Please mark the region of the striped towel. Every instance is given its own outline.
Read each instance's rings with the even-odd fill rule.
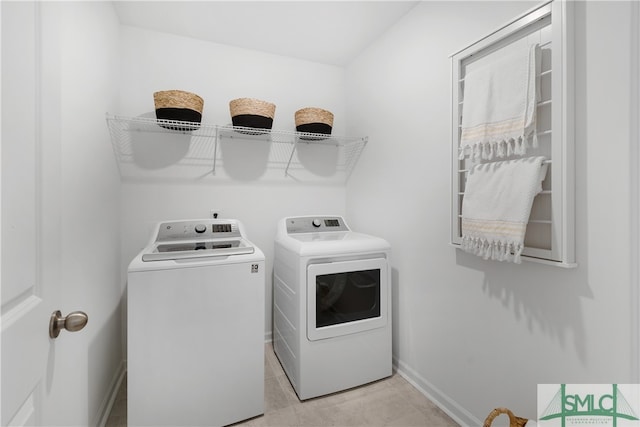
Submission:
[[[495,157],[526,154],[528,140],[531,136],[533,147],[537,145],[536,130],[536,103],[538,96],[538,89],[536,83],[536,74],[540,66],[538,58],[540,50],[538,43],[530,46],[523,46],[513,52],[468,73],[464,80],[464,95],[462,116],[460,150],[460,160],[468,153],[474,161],[481,159],[491,160]]]
[[[469,171],[462,203],[462,249],[487,259],[520,263],[520,258],[524,245],[524,238],[534,198],[542,189],[542,185],[547,169],[544,157],[529,157],[521,159],[478,164]]]

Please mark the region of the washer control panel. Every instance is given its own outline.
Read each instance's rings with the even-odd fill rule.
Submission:
[[[351,231],[344,222],[343,218],[336,216],[312,216],[308,217],[294,217],[286,219],[287,234],[303,233],[322,232]]]
[[[160,225],[156,241],[188,240],[197,239],[228,238],[231,237],[241,237],[241,235],[237,222],[230,220],[205,220],[165,222]]]

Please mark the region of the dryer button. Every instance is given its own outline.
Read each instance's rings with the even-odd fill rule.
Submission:
[[[197,224],[195,227],[195,232],[198,233],[204,233],[206,230],[206,225],[202,224]]]
[[[321,221],[319,219],[315,219],[312,221],[312,225],[317,228],[321,226]]]

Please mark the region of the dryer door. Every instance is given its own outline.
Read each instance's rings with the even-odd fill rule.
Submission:
[[[320,340],[382,327],[387,324],[389,293],[388,261],[383,258],[343,261],[318,264],[312,264],[307,267],[307,335],[309,340]]]

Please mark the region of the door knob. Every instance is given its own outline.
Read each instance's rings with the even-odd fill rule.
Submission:
[[[65,317],[62,316],[61,311],[58,310],[53,312],[50,319],[49,332],[50,338],[57,338],[61,330],[65,329],[71,332],[79,331],[84,328],[88,321],[88,315],[81,311],[75,311],[70,313]]]

